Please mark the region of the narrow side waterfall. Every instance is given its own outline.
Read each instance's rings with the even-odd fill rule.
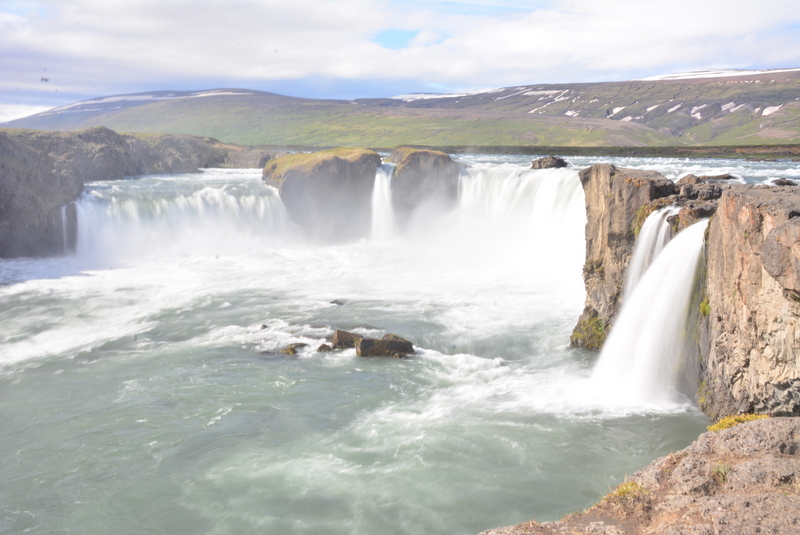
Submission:
[[[62,231],[62,235],[63,253],[66,254],[69,252],[68,233],[68,225],[67,208],[66,204],[61,207]]]
[[[376,171],[375,181],[372,196],[372,204],[371,237],[373,241],[385,241],[390,239],[395,235],[396,225],[394,210],[392,202],[391,181],[392,167],[382,166]]]
[[[703,238],[707,223],[707,219],[688,227],[671,240],[647,271],[634,291],[625,302],[605,344],[592,375],[592,381],[601,395],[613,403],[630,404],[667,404],[674,400],[675,389],[681,366],[683,339],[694,280],[703,249]]]
[[[642,226],[636,241],[631,261],[629,265],[623,296],[625,298],[631,294],[643,276],[646,271],[663,249],[672,236],[668,218],[676,213],[679,209],[673,206],[669,206],[653,212],[649,215]]]

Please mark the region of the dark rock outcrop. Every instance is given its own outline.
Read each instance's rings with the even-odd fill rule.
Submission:
[[[76,229],[75,207],[70,204],[80,195],[85,181],[112,180],[146,173],[176,173],[195,172],[199,168],[220,166],[229,152],[238,149],[208,138],[174,135],[120,135],[106,128],[94,128],[76,133],[0,130],[0,257],[51,255],[65,252],[65,233],[68,249],[74,244]]]
[[[390,161],[397,164],[392,174],[392,198],[395,211],[400,222],[404,222],[416,209],[425,204],[432,204],[439,208],[452,206],[456,202],[458,194],[458,179],[461,167],[445,153],[437,151],[416,149],[404,147],[395,149],[390,156]]]
[[[371,198],[376,172],[381,163],[381,157],[375,152],[367,149],[341,148],[313,153],[297,153],[269,160],[263,171],[263,178],[266,183],[279,189],[283,203],[293,220],[315,240],[324,242],[341,241],[367,236],[370,230],[371,218]]]
[[[398,357],[414,353],[413,344],[409,341],[398,336],[389,334],[380,339],[362,338],[357,341],[356,346],[356,352],[358,356],[366,357],[375,356],[387,356]]]
[[[332,346],[333,349],[338,349],[355,348],[357,342],[363,338],[362,336],[346,331],[340,330],[336,330],[333,337]]]
[[[568,163],[563,159],[559,157],[550,156],[546,156],[532,161],[531,169],[536,170],[554,168],[563,168],[568,166]]]
[[[581,171],[579,175],[584,190],[587,216],[586,235],[586,260],[583,271],[587,294],[585,308],[571,337],[571,345],[597,350],[601,347],[607,332],[618,311],[628,265],[631,257],[636,235],[636,224],[640,227],[644,220],[642,209],[653,201],[676,193],[676,185],[656,172],[625,169],[620,169],[608,164],[598,164]]]
[[[787,534],[800,532],[800,418],[772,418],[745,423],[729,429],[705,433],[687,448],[655,461],[629,478],[592,508],[554,522],[537,523],[533,521],[515,526],[484,531],[481,535],[547,535],[564,534],[585,535],[704,534],[727,535],[766,533]]]

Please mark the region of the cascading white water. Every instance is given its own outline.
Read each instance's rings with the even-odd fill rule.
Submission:
[[[68,235],[68,224],[67,209],[67,205],[63,205],[61,208],[62,230],[62,237],[63,253],[66,254],[69,252]]]
[[[703,237],[707,224],[705,220],[688,227],[671,240],[647,271],[636,288],[624,304],[605,344],[592,375],[592,381],[598,392],[611,403],[630,404],[668,404],[674,401],[676,381],[681,367],[681,350],[694,280],[703,248]]]
[[[82,255],[96,254],[122,256],[138,256],[165,250],[182,253],[217,253],[221,251],[242,250],[255,238],[269,239],[277,237],[286,224],[286,213],[276,189],[251,180],[235,184],[218,184],[213,181],[181,181],[160,177],[152,180],[152,187],[143,192],[141,187],[122,188],[112,183],[87,186],[87,192],[77,202],[78,233],[77,252]]]
[[[487,237],[486,243],[494,243],[504,248],[504,254],[514,255],[521,246],[520,235],[510,235],[509,229],[523,233],[526,241],[524,249],[530,249],[541,258],[539,267],[543,270],[556,271],[565,266],[580,266],[583,262],[583,234],[586,221],[583,190],[574,170],[564,169],[529,170],[503,166],[470,167],[461,175],[459,192],[459,227],[469,229],[469,235]]]
[[[663,249],[671,237],[671,229],[667,219],[678,212],[679,208],[673,206],[668,206],[654,212],[649,215],[642,226],[636,241],[632,257],[629,264],[623,296],[624,299],[631,294],[643,276],[646,271]]]
[[[377,169],[372,196],[372,203],[371,236],[373,241],[385,241],[390,239],[394,236],[396,224],[394,210],[392,202],[391,181],[391,168],[381,167]]]

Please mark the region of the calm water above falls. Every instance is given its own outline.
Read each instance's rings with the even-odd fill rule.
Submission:
[[[263,185],[257,171],[210,170],[198,175],[158,176],[89,185],[79,208],[80,232],[78,252],[65,258],[0,260],[0,442],[0,533],[173,533],[466,534],[530,519],[548,520],[586,506],[653,458],[686,445],[705,427],[706,419],[686,403],[619,407],[591,393],[589,376],[597,355],[567,347],[569,334],[583,306],[583,197],[575,170],[525,171],[526,157],[466,157],[474,166],[463,179],[460,206],[449,214],[421,213],[404,234],[388,229],[358,243],[323,247],[304,246],[287,220],[275,191]],[[379,336],[388,331],[409,337],[420,349],[416,359],[359,359],[352,350],[323,354],[312,352],[337,327]],[[640,160],[641,167],[659,169],[709,165],[709,161]],[[290,342],[308,342],[309,349],[292,358],[274,352]]]

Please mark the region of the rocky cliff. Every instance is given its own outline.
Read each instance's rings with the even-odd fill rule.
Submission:
[[[369,235],[371,223],[371,197],[377,169],[381,164],[381,157],[372,150],[353,148],[340,148],[313,153],[301,153],[283,156],[268,161],[263,171],[263,178],[266,183],[279,189],[283,203],[292,219],[314,240],[324,242],[341,241]]]
[[[222,166],[230,154],[238,152],[242,148],[220,143],[213,139],[178,135],[120,135],[106,128],[94,128],[76,133],[0,130],[0,257],[50,255],[65,252],[65,234],[68,248],[75,242],[75,208],[71,203],[79,196],[85,181],[121,179],[127,176],[154,173],[183,173],[196,171],[200,168]]]
[[[749,422],[724,430],[705,433],[687,448],[655,461],[631,477],[587,511],[570,515],[558,521],[539,523],[533,521],[515,526],[484,531],[481,535],[553,535],[558,534],[591,535],[731,535],[764,533],[787,534],[800,533],[800,418],[775,418]]]
[[[701,408],[714,417],[743,412],[800,415],[800,279],[800,190],[791,186],[737,186],[723,191],[716,212],[709,225],[707,243],[707,270],[702,325],[701,349],[704,367],[704,381],[700,399]]]
[[[572,345],[599,349],[620,307],[622,290],[637,231],[650,213],[661,206],[676,204],[681,210],[670,218],[673,232],[678,232],[701,218],[711,217],[706,239],[705,261],[687,328],[701,375],[697,401],[704,411],[715,418],[745,412],[755,412],[779,415],[800,415],[800,277],[800,189],[795,186],[753,186],[726,183],[725,177],[699,177],[695,180],[674,184],[657,174],[617,169],[609,165],[596,165],[581,172],[580,177],[585,191],[587,212],[585,281],[587,293],[585,309],[572,336]]]
[[[460,172],[460,166],[443,152],[402,147],[394,150],[390,155],[389,162],[396,163],[392,177],[392,199],[396,215],[402,224],[420,207],[427,204],[438,210],[454,206],[458,196],[458,179]]]
[[[618,312],[628,266],[633,250],[636,234],[635,229],[638,219],[642,219],[642,208],[657,199],[676,193],[675,183],[655,172],[616,168],[608,164],[599,164],[583,170],[579,174],[585,195],[587,221],[586,228],[586,259],[583,270],[587,296],[585,307],[571,338],[572,345],[595,350],[600,348],[612,323]]]

